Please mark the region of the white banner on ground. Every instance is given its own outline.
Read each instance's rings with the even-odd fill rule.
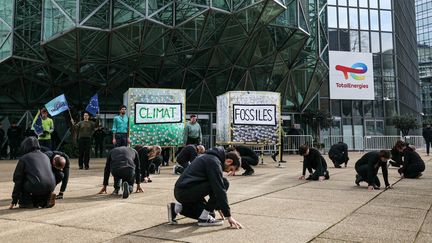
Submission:
[[[329,81],[330,99],[365,100],[375,100],[374,85],[373,66],[372,53],[343,52],[337,51],[329,51],[329,75],[330,79]]]
[[[245,105],[233,104],[233,121],[234,125],[256,125],[273,126],[277,126],[276,113],[276,105],[267,105],[263,104],[251,105]]]
[[[178,123],[182,122],[182,104],[178,103],[165,103],[161,104],[157,103],[135,103],[135,124],[144,124],[167,123]]]

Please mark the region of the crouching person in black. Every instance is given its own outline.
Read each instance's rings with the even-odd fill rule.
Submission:
[[[55,206],[55,194],[52,193],[56,187],[54,175],[53,175],[49,158],[45,154],[40,151],[40,146],[36,137],[28,137],[21,143],[21,150],[24,155],[19,160],[14,173],[13,178],[14,183],[15,183],[12,195],[12,202],[9,207],[11,209],[18,203],[20,208],[31,208],[35,207],[40,208],[47,208]]]
[[[244,146],[240,145],[236,145],[231,148],[228,149],[228,151],[237,151],[241,157],[241,167],[246,171],[241,175],[245,176],[249,176],[254,174],[254,170],[251,166],[251,165],[256,166],[259,162],[259,158],[255,152],[251,148]]]
[[[192,145],[188,145],[181,150],[178,154],[176,158],[178,165],[174,165],[173,168],[173,174],[182,174],[183,172],[189,165],[199,154],[203,154],[205,151],[205,147],[202,145],[198,145],[190,144]]]
[[[114,190],[112,194],[118,195],[120,187],[120,179],[122,182],[122,188],[123,198],[128,198],[130,193],[133,191],[134,179],[136,180],[137,186],[136,192],[144,192],[140,186],[140,163],[138,153],[134,149],[124,146],[120,146],[122,147],[117,147],[111,150],[108,155],[104,171],[103,187],[98,194],[107,193],[106,189],[108,184],[110,173],[114,176]]]
[[[422,173],[425,169],[425,164],[424,162],[419,155],[415,150],[415,148],[406,144],[405,145],[405,146],[398,147],[399,151],[403,151],[403,158],[404,158],[402,166],[398,171],[402,178],[418,178],[422,176]]]
[[[401,167],[403,163],[403,158],[404,154],[403,150],[405,149],[408,144],[401,140],[398,140],[395,145],[391,150],[390,152],[391,154],[391,158],[388,163],[394,167]]]
[[[150,178],[150,174],[153,173],[160,173],[160,167],[163,161],[163,157],[161,156],[161,152],[162,150],[160,146],[147,146],[137,145],[133,148],[138,152],[140,164],[140,175],[141,173],[140,180],[142,182],[149,183],[153,181]]]
[[[304,157],[303,162],[303,167],[302,174],[303,175],[298,178],[301,180],[305,179],[305,174],[307,169],[310,175],[306,178],[306,180],[316,180],[323,181],[324,179],[328,180],[330,178],[329,173],[327,169],[327,164],[325,160],[319,151],[314,148],[309,148],[309,146],[307,145],[301,145],[299,148],[299,154],[303,156]]]
[[[49,158],[51,162],[52,167],[52,171],[54,175],[56,183],[56,185],[60,183],[61,182],[60,192],[59,193],[56,198],[57,199],[62,199],[68,183],[70,166],[70,160],[68,156],[64,153],[59,151],[49,151],[49,150],[44,152]]]
[[[344,164],[346,168],[349,159],[348,154],[348,148],[347,144],[343,143],[344,142],[339,142],[339,143],[332,145],[328,153],[329,157],[332,161],[336,169],[337,168],[341,168],[341,165]]]
[[[390,158],[390,152],[387,150],[383,150],[379,151],[375,151],[369,152],[364,155],[357,161],[355,165],[355,169],[357,173],[355,182],[358,187],[360,182],[364,181],[368,183],[368,190],[380,189],[381,183],[377,175],[379,169],[381,166],[382,173],[386,188],[388,189],[392,188],[389,183],[388,179],[388,175],[387,162]]]
[[[177,224],[176,217],[179,213],[189,218],[198,219],[198,226],[214,226],[223,225],[223,220],[215,220],[215,210],[220,210],[221,218],[227,218],[231,226],[242,229],[242,225],[233,218],[231,214],[226,191],[228,187],[228,182],[223,176],[223,172],[232,172],[237,170],[240,166],[241,162],[238,153],[234,152],[225,153],[225,150],[221,147],[217,147],[209,150],[203,155],[196,158],[184,171],[177,181],[174,188],[174,196],[179,203],[168,203],[168,219],[170,224]],[[209,200],[204,199],[209,195]]]

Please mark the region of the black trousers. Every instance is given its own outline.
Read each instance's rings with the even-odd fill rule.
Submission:
[[[170,156],[170,152],[171,148],[166,148],[162,149],[163,165],[168,165],[169,163]]]
[[[186,143],[186,145],[193,144],[198,145],[200,143],[200,139],[199,137],[197,138],[188,137]]]
[[[50,149],[51,150],[52,150],[52,146],[51,139],[47,139],[49,140],[39,140],[39,143],[41,147],[44,146],[42,147],[46,147]]]
[[[32,204],[35,207],[46,207],[49,199],[52,192],[51,190],[47,189],[40,188],[38,185],[33,184],[28,181],[27,181],[25,182],[24,182],[23,186],[19,200],[19,204],[28,205]]]
[[[125,133],[116,133],[115,136],[116,142],[115,147],[125,146],[129,145],[127,143],[127,134]]]
[[[402,168],[398,170],[400,174],[401,173],[403,172],[402,169],[404,169],[404,177],[407,178],[417,178],[421,172],[423,172],[425,169],[425,165],[423,164],[418,164],[420,165],[414,164],[410,164],[412,165],[408,165],[406,168]]]
[[[16,159],[18,155],[20,145],[20,141],[10,140],[9,142],[10,152],[10,156],[12,159]]]
[[[101,158],[103,158],[103,152],[104,148],[103,141],[96,141],[95,144],[95,156]],[[99,157],[98,155],[99,153]]]
[[[112,171],[111,172],[114,178],[114,187],[115,189],[119,189],[122,181],[123,182],[125,181],[130,185],[128,186],[133,187],[134,183],[135,175],[135,169],[130,167],[124,167],[126,168],[122,168]]]
[[[158,156],[151,160],[146,160],[140,161],[141,173],[141,181],[145,180],[144,179],[144,177],[149,177],[150,173],[154,173],[161,165],[163,160],[162,156]]]
[[[79,161],[79,167],[82,168],[84,164],[87,169],[89,166],[90,155],[91,147],[91,139],[89,138],[80,138],[79,141],[79,158],[78,163]]]
[[[241,159],[241,167],[246,171],[254,171],[254,169],[250,166],[252,165],[256,166],[258,163],[258,161],[253,159],[252,157],[246,156],[242,156]]]
[[[357,174],[363,178],[362,182],[363,181],[365,181],[370,185],[375,185],[379,187],[381,186],[380,180],[379,179],[376,173],[371,182],[367,181],[368,175],[369,166],[367,165],[360,165],[362,166],[357,166],[355,167]]]
[[[331,159],[334,164],[337,165],[347,164],[348,160],[348,157],[346,155],[342,154],[338,154],[334,155]]]
[[[187,188],[174,188],[174,195],[177,201],[182,204],[182,209],[181,214],[189,218],[198,219],[204,209],[210,212],[220,209],[219,203],[215,199],[209,182],[204,182],[191,186]],[[223,178],[224,184],[225,189],[228,190],[229,186],[229,181],[225,178]],[[204,198],[209,195],[209,199],[208,201]]]
[[[427,140],[425,141],[426,143],[426,152],[428,156],[430,152],[430,148],[432,141]]]

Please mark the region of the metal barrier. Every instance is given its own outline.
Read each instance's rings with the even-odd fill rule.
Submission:
[[[410,144],[415,146],[416,148],[416,150],[420,150],[425,149],[426,143],[423,137],[424,136],[405,136],[404,139],[404,141]]]
[[[381,150],[385,149],[389,150],[392,149],[395,144],[397,140],[402,140],[404,139],[400,136],[365,136],[364,139],[364,151],[375,150]]]
[[[364,137],[360,136],[343,136],[339,135],[341,136],[327,136],[323,137],[324,149],[324,153],[330,150],[330,149],[332,145],[342,141],[343,142],[347,144],[348,148],[348,150],[355,151],[363,151],[364,149]]]
[[[285,135],[284,138],[284,144],[283,151],[286,152],[294,151],[294,152],[298,151],[300,145],[305,144],[310,145],[308,146],[313,146],[313,137],[310,135]]]

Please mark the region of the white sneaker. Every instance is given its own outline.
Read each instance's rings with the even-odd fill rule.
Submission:
[[[176,174],[177,169],[177,165],[173,165],[172,172],[175,176],[177,173]]]
[[[224,222],[223,220],[217,220],[211,216],[209,215],[208,219],[204,220],[205,219],[198,219],[198,226],[204,227],[217,226],[221,226],[225,223]]]

